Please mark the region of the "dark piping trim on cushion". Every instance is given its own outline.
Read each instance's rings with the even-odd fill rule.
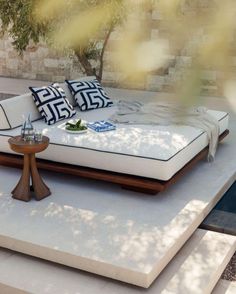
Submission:
[[[9,129],[12,129],[11,125],[8,118],[6,114],[6,112],[1,103],[0,105],[5,115],[7,121],[9,125]]]
[[[112,154],[125,156],[132,157],[142,158],[146,160],[152,160],[166,162],[170,160],[189,146],[206,132],[202,132],[195,138],[184,147],[173,155],[167,159],[161,159],[149,157],[140,156],[128,154],[115,152],[101,150],[90,148],[74,146],[70,145],[55,143],[50,142],[50,145],[61,146],[80,149],[89,150],[97,152],[107,153]],[[220,121],[227,117],[229,114],[227,113],[226,115],[219,120]],[[11,137],[13,136],[8,135],[0,134],[0,136]]]

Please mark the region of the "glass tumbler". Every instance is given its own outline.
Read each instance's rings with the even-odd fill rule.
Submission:
[[[36,129],[34,134],[34,138],[35,142],[41,142],[43,137],[42,132],[41,130],[37,129]]]

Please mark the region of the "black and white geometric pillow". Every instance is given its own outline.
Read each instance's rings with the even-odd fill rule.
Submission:
[[[57,83],[47,87],[37,88],[33,87],[29,87],[32,93],[34,101],[41,115],[44,119],[47,124],[51,125],[59,121],[64,119],[69,118],[76,114],[76,112],[73,107],[66,98],[65,93],[61,87]]]
[[[90,110],[100,108],[109,107],[113,105],[113,103],[105,92],[100,84],[97,80],[89,81],[87,81],[65,80],[81,111],[83,111]]]

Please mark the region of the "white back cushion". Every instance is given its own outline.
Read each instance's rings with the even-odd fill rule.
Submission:
[[[0,102],[0,130],[12,129],[21,126],[24,120],[23,115],[27,116],[30,112],[31,116],[31,120],[34,121],[40,119],[41,115],[36,107],[31,93],[28,93],[21,95],[1,101]],[[58,85],[60,85],[65,92],[67,98],[71,104],[71,105],[75,106],[76,102],[71,93],[66,83],[62,83]],[[76,79],[82,81],[90,81],[95,79],[95,76],[87,76]]]
[[[7,99],[6,100],[0,101],[0,130],[3,130],[15,128],[21,126],[24,120],[23,115],[31,114],[31,120],[34,121],[41,118],[40,114],[36,107],[32,97],[31,93],[27,93],[22,95]]]

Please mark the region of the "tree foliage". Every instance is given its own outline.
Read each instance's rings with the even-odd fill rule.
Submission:
[[[38,43],[41,38],[55,42],[60,48],[65,47],[73,50],[86,74],[89,75],[96,75],[99,80],[102,80],[104,54],[108,41],[112,32],[117,25],[122,22],[125,14],[124,4],[123,0],[52,0],[45,1],[29,0],[12,0],[8,1],[0,0],[0,8],[1,32],[7,32],[13,39],[13,47],[21,53],[25,50],[31,41]],[[99,64],[98,69],[93,68],[91,60],[96,60]],[[58,37],[62,36],[63,42],[57,42]]]
[[[163,68],[167,79],[171,78],[170,82],[180,97],[192,97],[200,88],[202,80],[202,69],[224,72],[221,79],[230,77],[232,62],[232,55],[235,56],[236,48],[235,43],[236,21],[235,23],[236,4],[235,0],[138,0],[8,0],[10,1],[0,0],[0,18],[2,22],[2,32],[8,32],[12,37],[14,46],[19,52],[23,52],[31,40],[37,43],[42,38],[49,40],[59,48],[68,48],[74,52],[87,75],[96,75],[98,79],[102,79],[104,53],[111,34],[115,27],[125,21],[120,32],[120,42],[116,42],[115,66],[117,71],[124,77],[125,82],[136,78],[142,80],[148,74],[158,74],[159,70]],[[153,11],[158,23],[158,29],[153,29]],[[174,70],[175,76],[169,74],[170,63]],[[94,59],[98,65],[94,70]],[[187,57],[184,62],[179,56]],[[154,37],[150,39],[152,32]]]
[[[42,22],[35,22],[36,15],[34,9],[35,3],[36,1],[28,0],[8,1],[0,0],[0,10],[1,28],[2,32],[8,31],[13,39],[13,44],[16,49],[20,52],[26,49],[27,45],[28,45],[30,40],[32,40],[36,43],[39,42],[39,38],[44,37],[47,31],[47,26]]]

